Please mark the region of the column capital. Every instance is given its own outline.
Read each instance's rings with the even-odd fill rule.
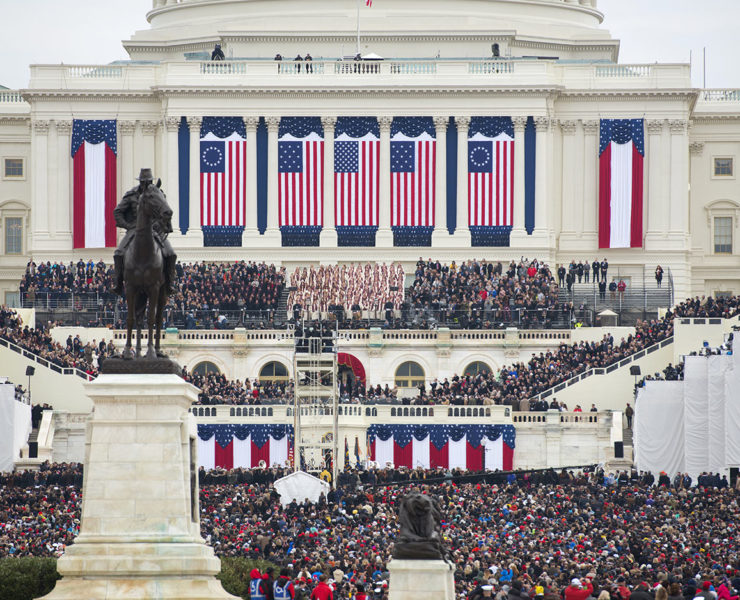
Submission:
[[[690,153],[693,155],[702,155],[704,150],[705,142],[692,142],[689,146]]]
[[[243,118],[245,125],[247,131],[256,131],[259,124],[259,117],[253,116],[247,116]]]
[[[684,120],[669,120],[668,122],[671,134],[683,134],[687,133],[688,127],[688,121]]]
[[[280,124],[281,118],[276,116],[266,117],[266,124],[269,132],[277,132]]]
[[[156,134],[156,131],[160,123],[159,121],[149,120],[144,120],[139,122],[143,133],[148,135],[152,135]]]
[[[57,133],[60,134],[66,135],[70,133],[72,129],[73,124],[71,120],[62,120],[58,121],[55,121],[55,125]]]
[[[446,131],[449,124],[449,117],[445,116],[438,115],[433,117],[435,127],[438,131],[441,129]]]
[[[172,133],[173,132],[178,132],[181,121],[180,117],[169,116],[165,118],[165,126],[167,131]]]
[[[125,134],[130,135],[134,133],[136,125],[136,122],[132,120],[118,120],[118,129],[121,134]]]
[[[199,116],[193,116],[191,117],[187,117],[187,121],[189,126],[191,130],[199,131],[202,125],[203,118]]]
[[[51,121],[47,120],[32,120],[32,126],[33,132],[38,135],[46,135],[48,134]]]
[[[664,124],[664,120],[660,119],[654,119],[646,121],[648,133],[653,135],[662,133]]]
[[[512,118],[515,133],[522,133],[525,131],[527,122],[527,117],[517,116]]]
[[[377,118],[380,130],[381,131],[390,132],[391,127],[392,125],[393,117],[387,116],[381,116]]]
[[[458,128],[458,131],[462,130],[466,130],[470,127],[471,118],[470,116],[455,116],[455,122]]]
[[[600,122],[597,120],[586,120],[581,122],[586,135],[597,135],[599,132]]]
[[[543,116],[539,116],[534,118],[535,127],[537,131],[548,131],[550,123],[549,117]]]
[[[336,125],[337,117],[335,116],[322,116],[321,119],[322,125],[326,131],[326,129],[334,130]]]
[[[559,120],[559,124],[563,134],[566,135],[571,135],[575,134],[577,123],[577,121],[573,120]]]

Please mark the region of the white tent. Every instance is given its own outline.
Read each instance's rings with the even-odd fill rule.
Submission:
[[[279,479],[274,482],[274,487],[280,496],[281,505],[285,506],[294,500],[302,504],[306,499],[313,503],[317,503],[322,492],[326,495],[329,493],[330,487],[328,483],[316,477],[302,471],[298,471]]]

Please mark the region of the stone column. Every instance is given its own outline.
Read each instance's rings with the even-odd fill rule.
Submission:
[[[548,117],[535,117],[536,137],[536,163],[535,186],[535,236],[546,236],[551,227],[548,221],[548,205],[551,199],[548,193],[548,175],[551,157],[548,152],[548,140],[550,125],[550,121]]]
[[[263,237],[263,244],[267,244],[270,247],[280,247],[282,243],[281,233],[279,228],[278,171],[278,134],[280,122],[280,117],[271,116],[266,118],[266,122],[268,130],[268,186],[267,227]]]
[[[524,135],[528,118],[519,116],[513,118],[514,130],[514,203],[512,219],[512,229],[510,243],[510,247],[519,246],[525,243],[527,236],[524,223],[525,217],[525,144]]]
[[[646,164],[645,171],[648,180],[647,201],[647,222],[645,242],[646,250],[658,249],[655,245],[668,229],[668,222],[669,216],[664,185],[665,155],[666,150],[663,143],[664,120],[648,120],[646,123],[648,135],[646,149]]]
[[[47,208],[48,200],[48,174],[49,170],[48,157],[48,137],[50,121],[46,120],[33,120],[31,124],[31,150],[32,158],[31,181],[32,209],[31,213],[32,227],[32,243],[28,246],[36,250],[47,249],[45,244],[48,240],[49,232]]]
[[[200,131],[203,119],[200,117],[188,117],[188,123],[190,131],[190,166],[189,181],[190,185],[189,194],[189,226],[186,236],[188,247],[203,248],[203,235],[201,227],[200,168]]]
[[[136,125],[135,121],[128,120],[118,121],[118,135],[119,141],[118,156],[119,178],[119,199],[129,189],[135,185],[134,178],[138,175],[134,173],[133,156],[133,137]]]
[[[562,183],[561,230],[563,234],[571,234],[570,237],[573,238],[576,230],[575,182],[577,175],[577,165],[575,159],[575,141],[576,121],[572,120],[559,121],[563,137],[562,150],[563,167],[562,172],[563,183]]]
[[[391,192],[390,184],[391,178],[390,155],[390,134],[393,117],[385,116],[380,116],[378,120],[380,132],[380,163],[379,167],[380,173],[379,221],[379,226],[376,236],[376,247],[393,247],[393,234],[391,228]]]
[[[447,158],[446,154],[447,144],[447,128],[449,124],[449,116],[435,116],[434,120],[436,136],[436,170],[435,193],[435,222],[432,237],[432,246],[448,246],[452,240],[447,228]]]
[[[324,147],[325,147],[323,168],[324,180],[323,219],[323,227],[320,236],[320,247],[337,247],[338,241],[337,237],[335,211],[335,189],[334,166],[334,151],[336,116],[326,116],[321,118],[324,131]]]
[[[242,237],[242,247],[259,247],[260,243],[259,237],[258,220],[257,175],[257,138],[256,133],[259,122],[259,117],[252,116],[244,117],[246,131],[247,149],[246,194],[246,203],[245,226]]]
[[[671,174],[670,195],[670,231],[672,235],[683,237],[688,241],[688,187],[689,183],[688,174],[688,123],[684,120],[670,120],[669,124],[671,143],[670,147],[671,155],[670,170]]]
[[[54,127],[50,127],[48,131],[47,144],[47,158],[49,169],[47,176],[46,205],[46,228],[49,232],[50,238],[56,238],[57,223],[58,201],[57,192],[58,188],[59,174],[61,167],[58,143],[58,132],[55,122]]]
[[[57,163],[58,171],[57,187],[55,195],[57,208],[56,229],[59,235],[69,239],[71,244],[72,220],[72,195],[71,180],[72,164],[70,151],[71,147],[71,140],[72,120],[63,120],[55,122],[57,135],[58,159]]]
[[[592,248],[596,249],[598,225],[597,221],[598,193],[598,174],[599,164],[598,160],[599,138],[599,120],[589,120],[582,123],[584,136],[583,165],[583,234],[582,241]]]
[[[139,122],[140,132],[139,143],[136,151],[135,158],[139,163],[138,168],[148,167],[153,169],[156,183],[156,178],[161,177],[161,169],[158,167],[156,159],[156,142],[155,137],[160,124],[158,121],[148,120]],[[138,176],[138,170],[136,172]]]
[[[457,127],[458,135],[457,158],[457,195],[456,218],[456,228],[454,234],[455,246],[460,247],[467,248],[471,246],[471,236],[469,228],[468,199],[468,133],[471,118],[468,116],[457,116],[455,120]]]
[[[168,203],[173,211],[172,218],[173,233],[169,237],[170,241],[176,241],[182,237],[180,226],[179,168],[178,135],[181,118],[174,116],[165,117],[165,129],[161,147],[163,156],[162,163],[166,171],[163,181],[163,188],[167,196]]]

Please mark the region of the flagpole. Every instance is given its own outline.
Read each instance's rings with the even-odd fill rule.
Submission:
[[[360,48],[361,46],[361,35],[360,22],[361,0],[357,0],[357,50],[356,54],[359,55],[361,52]]]

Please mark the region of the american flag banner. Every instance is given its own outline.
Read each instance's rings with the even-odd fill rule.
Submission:
[[[247,157],[246,130],[243,120],[238,117],[204,117],[201,129],[200,150],[201,226],[245,226],[246,212],[246,173]]]
[[[436,468],[461,469],[473,471],[488,470],[512,471],[516,434],[514,425],[372,425],[367,431],[369,460],[376,462],[381,469],[387,466],[432,469]]]
[[[113,212],[117,203],[117,168],[116,164],[117,148],[117,129],[116,120],[73,120],[73,129],[71,141],[71,156],[73,160],[73,248],[100,248],[116,246],[116,227]]]
[[[278,185],[279,227],[306,226],[323,226],[323,195],[324,179],[323,175],[324,155],[323,127],[319,117],[283,117],[280,122],[278,148]]]
[[[393,120],[391,131],[391,227],[433,227],[435,211],[436,133],[432,117],[398,117]]]
[[[238,468],[258,468],[263,460],[266,467],[286,466],[293,452],[293,427],[288,425],[210,425],[198,424],[198,464],[206,469],[221,468],[225,469]]]
[[[642,248],[643,214],[644,156],[644,119],[601,119],[600,126],[599,170],[599,248]]]
[[[337,226],[378,226],[380,175],[379,171],[380,151],[379,126],[376,118],[348,117],[339,117],[337,121],[335,132],[334,160],[335,182],[335,213]]]
[[[468,186],[469,226],[512,226],[513,220],[514,188],[514,131],[513,122],[510,117],[473,117],[469,128],[468,151]]]

